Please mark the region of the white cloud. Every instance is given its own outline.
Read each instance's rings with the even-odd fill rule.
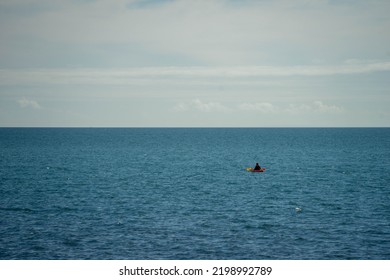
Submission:
[[[334,105],[327,105],[325,104],[321,101],[315,101],[313,104],[314,110],[317,111],[325,113],[340,113],[344,111],[345,110],[341,107]]]
[[[186,103],[182,102],[178,103],[174,108],[175,111],[181,112],[185,112],[191,110],[199,111],[204,112],[228,112],[232,110],[219,102],[204,102],[199,99],[194,99],[189,102]]]
[[[331,105],[325,104],[321,101],[315,101],[309,104],[289,104],[289,106],[284,110],[288,113],[293,114],[298,114],[317,113],[323,113],[334,114],[341,113],[345,111],[343,107],[334,105]]]
[[[191,110],[196,110],[204,112],[229,112],[236,113],[238,109],[238,111],[249,111],[263,113],[278,113],[301,114],[323,113],[330,114],[340,113],[344,112],[344,108],[339,106],[333,105],[328,105],[321,101],[315,101],[311,103],[295,104],[290,104],[286,107],[280,106],[276,106],[268,102],[242,103],[237,106],[236,109],[231,108],[219,102],[204,102],[199,99],[195,99],[190,102],[186,103],[182,102],[177,104],[174,108],[175,111],[179,111],[183,112]]]
[[[25,108],[41,109],[41,107],[38,102],[34,100],[30,100],[24,97],[24,98],[18,100],[17,102],[19,103],[20,107]]]
[[[188,105],[188,104],[182,102],[177,104],[176,104],[174,108],[174,111],[183,112],[187,111],[191,108]]]
[[[263,113],[272,113],[277,111],[277,108],[273,105],[270,103],[266,102],[263,102],[259,103],[243,103],[238,106],[238,107],[240,110],[249,111],[257,111]]]
[[[292,114],[300,114],[310,112],[312,109],[312,107],[306,104],[299,104],[301,105],[294,104],[290,104],[289,103],[288,108],[285,109],[286,112]]]
[[[280,113],[299,114],[326,113],[331,114],[344,112],[344,108],[339,106],[333,105],[328,105],[321,101],[315,101],[311,103],[305,103],[297,105],[298,104],[290,104],[286,107],[280,106],[276,106],[272,104],[267,102],[249,103],[243,103],[238,106],[238,110],[251,111],[255,111],[263,113]]]
[[[206,102],[208,103],[203,102],[198,99],[196,99],[192,101],[192,105],[194,108],[203,112],[226,112],[230,110],[225,106],[218,102]]]

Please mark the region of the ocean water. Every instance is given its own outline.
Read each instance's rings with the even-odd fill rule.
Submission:
[[[0,133],[0,259],[390,259],[390,128],[277,128],[273,129],[237,128],[111,128],[1,128]],[[254,166],[257,161],[267,170],[263,173],[246,172],[245,168]]]

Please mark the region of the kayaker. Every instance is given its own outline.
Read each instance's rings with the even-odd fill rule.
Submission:
[[[260,168],[259,163],[256,163],[256,165],[254,169],[255,170],[261,170],[261,166]]]

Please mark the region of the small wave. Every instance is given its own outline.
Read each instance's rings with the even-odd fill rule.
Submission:
[[[51,210],[55,211],[66,212],[70,212],[75,211],[78,209],[76,208],[65,206],[56,206]]]
[[[6,211],[23,212],[33,212],[35,211],[29,208],[15,207],[0,207],[0,211]]]

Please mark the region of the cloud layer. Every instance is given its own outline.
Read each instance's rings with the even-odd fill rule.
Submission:
[[[217,113],[230,113],[234,114],[241,111],[246,112],[244,111],[260,114],[306,114],[310,113],[333,114],[345,113],[345,109],[341,106],[325,104],[323,101],[317,101],[301,104],[296,104],[292,103],[283,105],[275,105],[269,102],[241,103],[233,105],[227,105],[222,102],[217,102],[213,101],[205,102],[198,99],[194,99],[187,103],[181,102],[175,105],[174,110],[181,112],[192,110],[210,113],[212,112]]]
[[[390,71],[390,62],[354,62],[331,66],[314,66],[310,65],[294,66],[254,66],[232,67],[150,67],[128,68],[110,68],[104,69],[100,68],[48,69],[8,70],[6,69],[0,70],[0,85],[25,84],[107,84],[113,85],[117,84],[148,83],[151,81],[173,81],[182,82],[184,78],[186,82],[193,80],[224,79],[236,79],[274,77],[305,76],[324,76],[358,74],[366,74],[386,71]]]
[[[208,0],[191,1],[181,0],[71,0],[24,0],[0,1],[0,125],[107,126],[356,126],[389,126],[390,47],[390,0],[363,1],[305,0],[264,0],[260,1]]]
[[[390,1],[337,1],[315,0],[237,1],[227,0],[205,1],[142,1],[122,0],[76,1],[20,0],[0,3],[0,8],[3,12],[0,21],[0,35],[2,39],[0,54],[4,59],[3,63],[11,67],[16,65],[53,66],[62,67],[72,65],[107,67],[129,67],[150,65],[167,66],[188,64],[203,66],[278,65],[303,65],[322,60],[325,64],[338,63],[347,59],[384,59],[388,57],[390,38],[384,35],[390,30],[390,21],[388,15]]]

